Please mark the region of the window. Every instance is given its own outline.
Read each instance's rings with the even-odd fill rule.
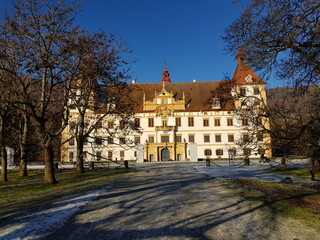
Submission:
[[[74,152],[69,152],[69,161],[73,161],[74,159]]]
[[[96,125],[96,129],[102,128],[103,124],[102,125],[102,120],[100,120]]]
[[[114,143],[113,139],[114,138],[109,136],[107,139],[108,143],[109,144],[113,144]]]
[[[102,137],[95,137],[95,142],[97,145],[101,145],[102,143]]]
[[[162,120],[162,126],[165,127],[167,126],[167,120]]]
[[[205,149],[204,151],[204,155],[207,156],[211,156],[212,154],[212,150],[210,149]]]
[[[258,100],[254,100],[254,106],[260,106],[260,101]]]
[[[262,142],[264,138],[264,137],[263,133],[258,133],[257,136],[257,141]]]
[[[232,134],[228,134],[228,142],[234,142],[234,135]]]
[[[136,136],[134,140],[135,142],[135,144],[140,144],[140,136]]]
[[[195,135],[191,135],[187,136],[189,137],[189,141],[190,143],[193,142],[191,143],[195,142]]]
[[[243,134],[242,136],[243,142],[247,143],[248,141],[249,143],[249,135],[247,134]]]
[[[233,126],[233,119],[232,118],[228,118],[227,121],[227,126]]]
[[[240,95],[242,96],[246,96],[246,88],[240,88]]]
[[[148,127],[154,127],[154,118],[149,118],[148,121]]]
[[[119,141],[121,145],[122,144],[125,144],[126,142],[126,141],[125,137],[120,137]]]
[[[249,125],[249,121],[248,118],[242,118],[242,126],[248,126]]]
[[[236,149],[229,149],[228,152],[229,157],[233,157],[236,156]]]
[[[101,151],[97,151],[96,154],[96,160],[99,161],[100,161],[102,157],[101,158],[102,152]]]
[[[168,143],[169,141],[169,136],[161,136],[161,142],[164,143]]]
[[[181,119],[182,118],[178,117],[176,119],[176,125],[177,127],[181,127]]]
[[[178,135],[175,137],[176,141],[177,142],[182,142],[182,136],[180,135]]]
[[[243,152],[244,156],[248,156],[251,155],[251,149],[247,148],[243,149]]]
[[[109,129],[113,129],[114,127],[114,122],[112,121],[108,121],[108,127]]]
[[[243,100],[242,102],[241,100],[241,106],[243,107],[247,107],[247,101]]]
[[[215,137],[215,142],[221,142],[221,134],[216,134]]]
[[[182,159],[182,155],[181,154],[177,154],[177,161],[181,161]]]
[[[149,160],[152,161],[154,160],[154,155],[152,154],[149,155]]]
[[[194,118],[192,117],[188,117],[188,126],[192,126],[190,127],[194,126]]]
[[[221,119],[217,118],[215,119],[214,120],[214,125],[216,126],[220,126],[220,120]]]
[[[205,127],[209,127],[209,119],[203,119],[203,126]]]
[[[140,119],[139,118],[135,118],[134,121],[134,126],[138,128],[139,126],[140,128]]]
[[[120,153],[120,160],[124,160],[125,155],[125,151],[121,150]]]
[[[112,151],[108,151],[108,160],[112,160],[113,152]]]
[[[120,121],[120,129],[124,129],[126,124],[125,125],[125,121]]]
[[[222,156],[223,154],[223,150],[221,149],[216,149],[216,155],[218,156]]]
[[[204,142],[210,142],[210,135],[204,135]]]
[[[75,144],[75,139],[73,138],[69,140],[69,146],[74,146]]]
[[[259,95],[260,93],[260,91],[258,87],[255,87],[254,90],[254,95]]]
[[[149,136],[148,139],[149,144],[150,143],[154,143],[154,136]]]

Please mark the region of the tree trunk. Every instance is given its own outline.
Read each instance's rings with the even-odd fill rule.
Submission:
[[[320,168],[320,166],[319,159],[313,158],[312,158],[311,162],[312,160],[312,169],[314,173],[315,173],[319,172]]]
[[[211,163],[210,159],[208,159],[210,158],[206,159],[206,167],[210,167]]]
[[[27,164],[26,151],[27,139],[28,135],[29,117],[24,113],[23,131],[21,136],[20,151],[21,157],[19,165],[19,175],[25,177],[23,176],[28,176],[27,171]]]
[[[80,113],[79,116],[79,121],[78,136],[76,136],[77,148],[77,164],[76,171],[79,175],[80,174],[84,173],[84,169],[83,154],[84,138],[84,114]]]
[[[250,165],[250,161],[249,157],[246,156],[244,159],[244,166],[249,166]]]
[[[44,148],[45,166],[44,183],[47,184],[56,184],[57,182],[56,178],[55,180],[54,165],[54,153],[51,140],[47,140],[47,142],[43,145],[45,145]]]
[[[312,173],[316,173],[320,171],[320,150],[319,148],[315,150],[311,157],[312,170],[314,172]]]
[[[4,182],[8,181],[7,170],[7,156],[6,147],[4,141],[5,120],[5,115],[1,114],[0,115],[0,145],[1,163],[1,167],[2,165],[1,172],[1,176],[0,181]]]
[[[3,182],[4,182],[8,181],[7,170],[7,155],[6,148],[7,147],[3,146],[1,148],[1,167],[2,165],[1,172],[1,177],[0,181]]]
[[[77,162],[76,173],[80,174],[84,173],[84,168],[83,153],[83,149],[84,141],[82,137],[80,138],[78,138],[77,145]]]

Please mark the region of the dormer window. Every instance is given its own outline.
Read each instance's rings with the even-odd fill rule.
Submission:
[[[220,99],[216,97],[214,97],[212,103],[212,109],[221,109]]]

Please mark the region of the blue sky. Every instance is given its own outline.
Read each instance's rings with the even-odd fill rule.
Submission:
[[[233,6],[232,0],[84,0],[84,5],[82,11],[77,17],[77,22],[86,29],[92,31],[104,30],[117,35],[126,40],[129,47],[133,52],[128,59],[138,61],[131,65],[130,75],[139,82],[160,82],[164,64],[166,60],[172,82],[188,82],[194,79],[198,81],[218,81],[223,79],[225,73],[233,74],[236,67],[236,61],[234,56],[227,55],[224,51],[225,43],[220,38],[224,33],[225,29],[240,15],[241,9],[240,4]],[[242,5],[248,0],[241,0]]]
[[[126,40],[129,48],[134,52],[125,57],[130,62],[136,62],[129,65],[131,78],[139,82],[160,82],[165,60],[166,61],[172,82],[188,82],[194,79],[198,81],[218,81],[223,79],[226,73],[232,76],[236,67],[236,61],[234,56],[228,55],[224,52],[225,43],[220,40],[226,28],[240,15],[242,6],[247,4],[250,0],[239,0],[240,4],[233,5],[231,0],[82,0],[83,6],[81,11],[76,17],[76,23],[85,29],[94,32],[102,30],[116,35]],[[10,1],[0,0],[1,5],[6,4]],[[268,87],[275,87],[275,82]]]

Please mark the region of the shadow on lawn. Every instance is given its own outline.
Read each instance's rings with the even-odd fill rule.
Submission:
[[[282,231],[278,228],[276,209],[271,209],[264,217],[260,216],[262,209],[268,206],[272,208],[270,202],[263,202],[249,201],[234,195],[234,191],[226,190],[228,182],[211,179],[203,175],[190,172],[185,166],[181,168],[177,165],[172,164],[151,166],[136,174],[128,176],[122,176],[112,189],[101,194],[91,203],[70,219],[59,229],[49,235],[44,239],[139,239],[162,238],[187,239],[216,239],[216,234],[220,234],[219,239],[223,236],[227,239],[268,239],[273,232]],[[17,233],[13,231],[5,237],[9,239]],[[33,232],[28,237],[32,237]],[[258,234],[256,229],[260,230]]]

